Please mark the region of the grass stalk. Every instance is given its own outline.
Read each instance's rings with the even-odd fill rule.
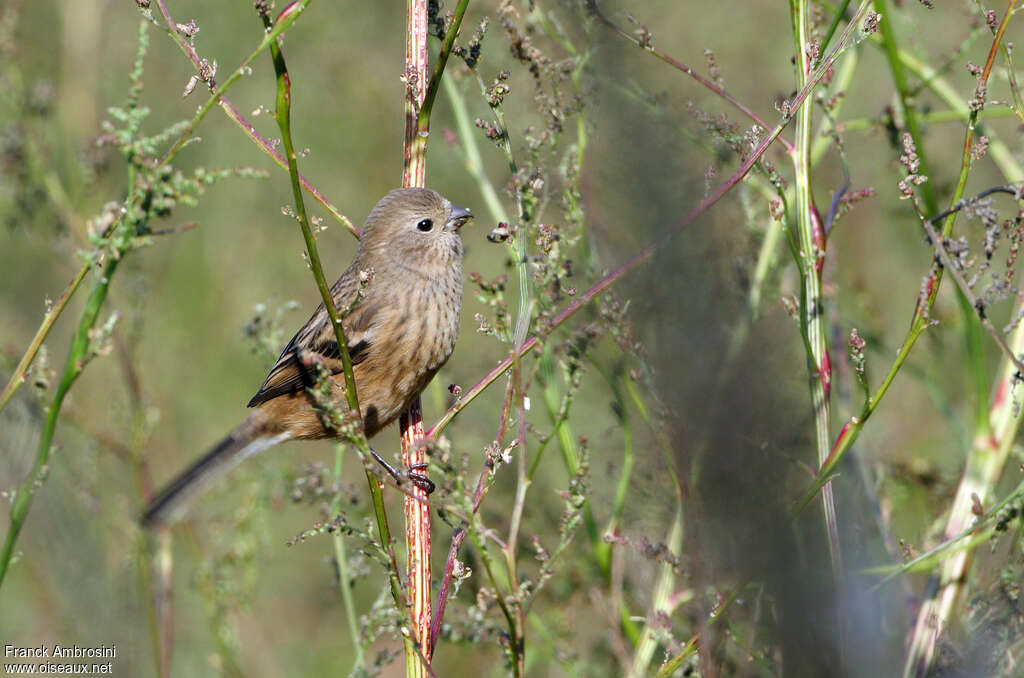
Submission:
[[[200,108],[186,129],[158,162],[157,168],[168,164],[184,146],[196,128],[215,103],[219,103],[225,111],[251,138],[283,167],[287,170],[287,164],[273,149],[268,142],[258,143],[261,138],[254,129],[223,96],[238,80],[249,64],[271,45],[271,34],[275,38],[292,24],[309,0],[299,3],[298,11],[293,11],[286,20],[272,29],[252,54],[236,69],[225,83],[213,91],[208,99]],[[76,273],[52,308],[48,310],[29,345],[0,395],[0,410],[4,409],[13,395],[24,381],[27,371],[58,317],[62,314],[68,302],[78,289],[90,266],[87,262]],[[158,6],[169,27],[168,33],[190,58],[198,70],[201,62],[195,51],[178,32],[164,0],[157,0]],[[300,179],[304,186],[331,214],[357,236],[358,231],[345,216],[304,179]],[[103,233],[104,237],[109,234],[113,224]]]
[[[660,564],[658,577],[654,587],[651,606],[650,617],[655,619],[658,614],[671,614],[673,607],[671,598],[677,577],[671,564],[667,562]],[[633,660],[627,678],[641,678],[650,675],[649,668],[658,645],[658,641],[653,628],[649,623],[644,628],[633,656]],[[665,544],[673,554],[679,554],[682,548],[684,523],[683,518],[683,498],[678,484],[675,495],[676,509],[673,521]]]
[[[2,410],[16,391],[26,380],[27,371],[58,317],[62,314],[68,302],[75,293],[92,266],[92,261],[83,264],[54,304],[47,310],[40,325],[0,396],[0,410]]]
[[[801,297],[800,326],[804,339],[815,428],[815,440],[819,465],[829,456],[831,437],[830,400],[832,371],[828,348],[828,334],[822,289],[822,277],[827,243],[824,228],[814,206],[810,180],[813,122],[813,100],[808,96],[797,110],[795,149],[792,154],[796,188],[795,207],[799,247],[797,267],[801,276]],[[791,6],[794,28],[798,87],[804,87],[812,68],[812,55],[810,47],[810,8],[805,0],[793,0]],[[832,485],[825,485],[822,491],[823,508],[833,574],[837,584],[842,582],[843,570],[836,511]]]

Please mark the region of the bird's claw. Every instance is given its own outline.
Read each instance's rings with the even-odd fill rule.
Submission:
[[[418,463],[410,465],[404,474],[401,473],[385,460],[370,447],[371,455],[392,477],[399,486],[402,484],[404,478],[408,478],[413,485],[428,495],[434,492],[436,488],[435,484],[423,473],[417,471],[425,471],[428,467],[428,463]]]

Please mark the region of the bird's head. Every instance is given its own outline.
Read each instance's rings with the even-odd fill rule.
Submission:
[[[473,217],[469,210],[453,204],[433,190],[422,188],[404,188],[391,191],[380,200],[371,211],[363,228],[360,244],[360,258],[370,263],[383,257],[401,262],[406,266],[430,269],[447,265],[453,258],[461,260],[463,248],[458,229]]]

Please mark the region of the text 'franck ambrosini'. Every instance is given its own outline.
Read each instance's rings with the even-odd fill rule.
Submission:
[[[10,644],[6,644],[4,648],[4,657],[13,658],[117,658],[117,645],[83,646],[74,645],[70,646],[57,644],[51,645],[42,645],[31,647],[21,647]]]

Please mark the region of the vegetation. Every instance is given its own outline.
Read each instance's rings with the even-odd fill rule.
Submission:
[[[9,513],[0,560],[0,638],[6,646],[117,645],[114,675],[305,675],[834,676],[1017,676],[1023,671],[1024,461],[1015,443],[1023,414],[1024,302],[1017,261],[1024,233],[1024,104],[1014,59],[1021,4],[789,0],[728,0],[709,7],[662,1],[500,0],[363,5],[300,2],[228,6],[177,0],[136,0],[136,6],[10,0],[0,8],[0,402],[0,489]],[[400,467],[424,454],[437,490],[427,498],[378,471],[362,433],[346,418],[358,399],[322,406],[345,433],[337,443],[294,443],[245,464],[173,529],[145,532],[136,519],[152,489],[236,424],[265,368],[352,256],[364,213],[391,187],[427,183],[477,214],[468,228],[463,332],[454,355],[401,426],[373,440],[376,450]]]

